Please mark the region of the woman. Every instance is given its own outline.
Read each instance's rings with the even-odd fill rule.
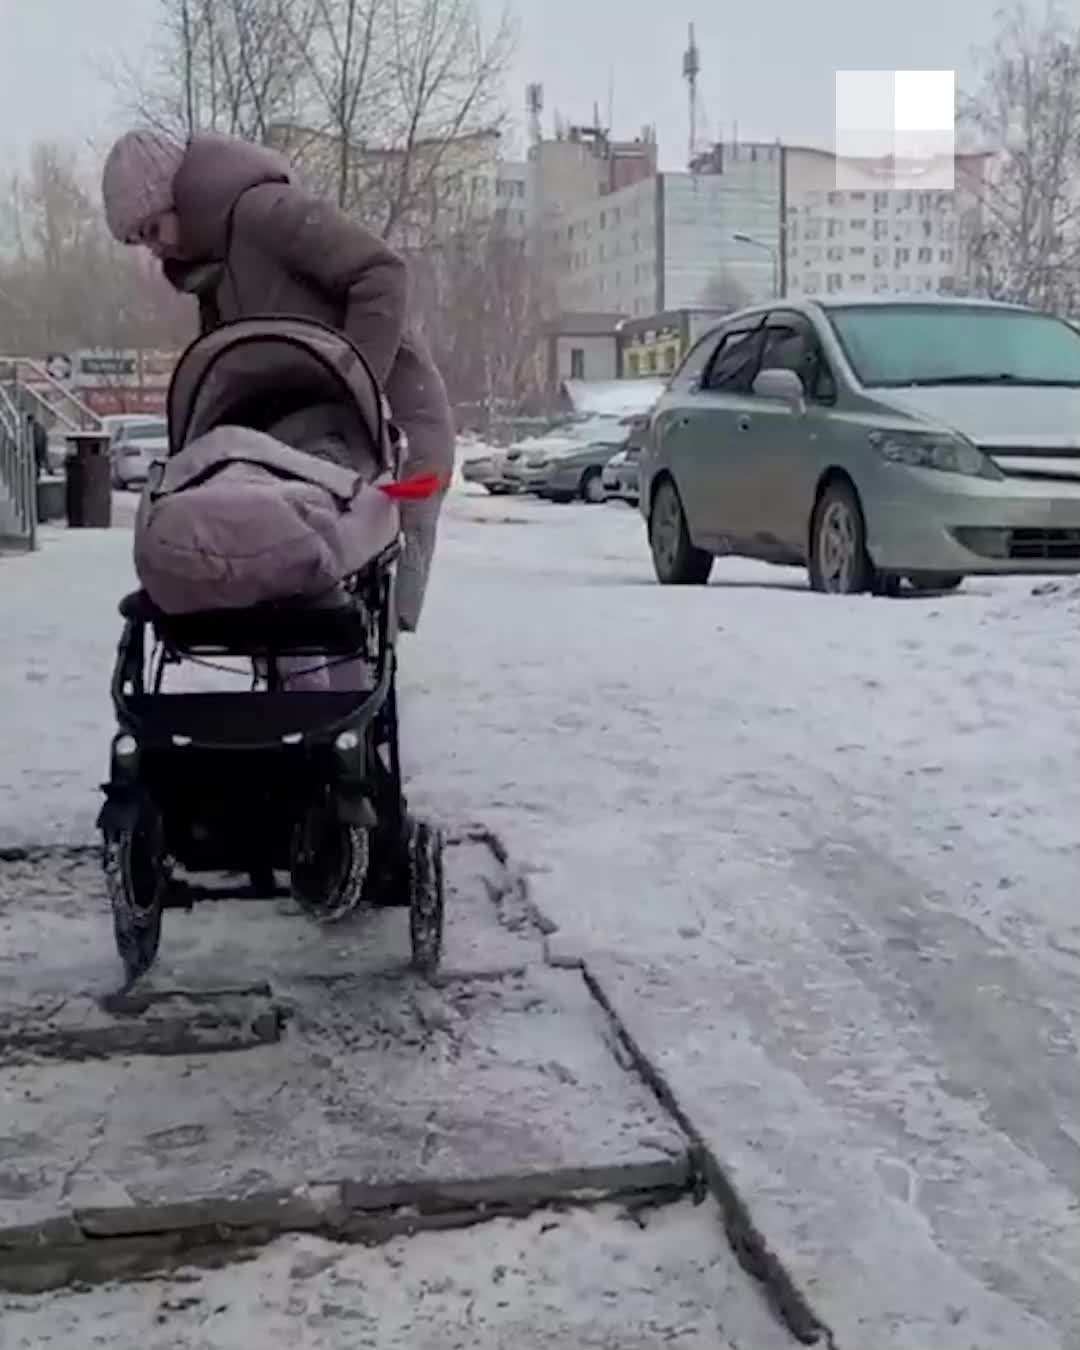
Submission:
[[[448,487],[453,466],[454,426],[444,383],[428,352],[407,329],[408,274],[405,262],[382,241],[334,207],[316,199],[294,184],[286,158],[267,147],[217,135],[198,135],[184,146],[149,130],[133,130],[119,139],[106,159],[102,189],[106,216],[112,236],[126,244],[146,247],[161,261],[165,276],[175,288],[198,298],[201,331],[238,318],[275,313],[316,318],[347,333],[385,389],[395,419],[408,438],[409,476],[435,472]],[[417,626],[427,583],[443,494],[430,500],[401,504],[405,545],[397,587],[400,624],[408,632]]]

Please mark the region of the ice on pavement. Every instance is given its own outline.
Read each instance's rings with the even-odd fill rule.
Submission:
[[[750,1204],[754,1218],[845,1347],[1033,1350],[1080,1345],[1080,1086],[1076,991],[1080,965],[1080,590],[1075,581],[971,580],[958,595],[891,600],[811,596],[800,574],[735,562],[720,564],[708,589],[659,588],[653,581],[638,516],[620,506],[563,508],[456,493],[449,502],[423,631],[403,641],[403,733],[413,792],[446,819],[481,821],[503,835],[564,950],[586,956],[640,1041],[662,1069]],[[40,557],[0,560],[0,608],[7,647],[0,683],[7,719],[0,771],[0,845],[88,836],[112,727],[106,685],[118,628],[114,602],[130,582],[128,541],[120,531],[100,535],[48,532]]]

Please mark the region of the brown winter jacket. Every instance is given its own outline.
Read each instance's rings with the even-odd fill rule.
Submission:
[[[292,182],[288,162],[272,149],[230,138],[204,134],[193,139],[174,181],[173,194],[184,260],[167,262],[164,273],[176,288],[198,296],[203,332],[221,322],[264,314],[306,315],[345,330],[384,386],[394,417],[408,437],[408,474],[439,473],[449,484],[456,435],[444,382],[424,344],[407,330],[408,276],[406,263],[387,245],[336,208],[313,197]],[[402,505],[406,548],[399,579],[398,602],[404,628],[416,627],[434,546],[441,497]]]

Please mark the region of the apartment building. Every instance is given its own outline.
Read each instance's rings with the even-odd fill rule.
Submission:
[[[963,287],[966,270],[965,244],[978,210],[978,184],[986,166],[986,154],[957,156],[953,190],[886,189],[882,190],[837,190],[836,160],[833,153],[814,148],[784,147],[784,268],[787,293],[795,296],[855,292],[886,294],[951,293]]]
[[[561,212],[544,220],[547,251],[561,310],[617,312],[631,318],[705,305],[721,290],[746,302],[772,295],[780,240],[780,147],[742,148],[726,157],[721,168],[707,172],[658,173],[597,197],[563,201]]]

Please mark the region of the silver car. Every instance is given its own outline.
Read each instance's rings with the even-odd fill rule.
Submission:
[[[111,451],[113,485],[119,488],[140,488],[146,483],[151,463],[168,457],[168,437],[166,420],[160,418],[132,417],[118,422],[112,432]]]
[[[641,498],[658,579],[673,584],[704,583],[717,554],[730,553],[808,568],[813,588],[828,592],[895,591],[904,577],[920,588],[955,588],[966,574],[1080,573],[1080,334],[1061,319],[1021,307],[967,300],[835,298],[776,302],[738,312],[697,342],[653,413],[640,468]]]

